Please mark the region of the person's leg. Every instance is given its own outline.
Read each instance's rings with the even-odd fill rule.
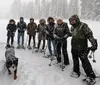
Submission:
[[[87,77],[94,78],[94,80],[96,76],[94,72],[90,63],[90,60],[89,62],[87,55],[88,57],[88,53],[84,55],[82,54],[86,51],[82,51],[84,52],[81,52],[80,60],[81,60],[83,68],[87,76]]]
[[[45,45],[45,40],[43,40],[43,44],[42,48],[44,51]]]
[[[65,65],[69,65],[69,61],[67,49],[67,42],[66,39],[63,43],[62,48],[62,50],[64,58],[64,63]]]
[[[37,46],[38,50],[40,48],[41,40],[38,40],[38,48]]]
[[[18,37],[17,44],[20,45],[20,32],[18,32]]]
[[[22,46],[24,46],[24,32],[22,32]]]
[[[61,42],[58,41],[57,46],[57,60],[59,64],[61,61]]]
[[[48,39],[47,43],[48,45],[48,49],[51,56],[52,54],[51,45],[51,41],[52,40]]]
[[[35,47],[36,46],[35,41],[35,34],[33,37],[33,45],[34,43],[33,47]]]
[[[11,40],[11,45],[13,46],[14,41],[14,37],[12,35]]]
[[[72,48],[72,52],[73,64],[73,72],[75,72],[79,75],[80,75],[80,71],[79,62],[79,56],[78,58],[79,54],[77,50],[73,50]]]
[[[9,45],[10,38],[11,37],[7,36],[7,45]]]
[[[56,51],[57,47],[56,43],[57,45],[56,40],[52,40],[53,47],[54,51],[54,55],[57,56],[57,52]]]
[[[31,38],[30,34],[29,36],[29,39],[28,46],[30,46]]]

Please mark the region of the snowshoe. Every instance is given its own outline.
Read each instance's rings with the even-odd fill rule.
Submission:
[[[51,66],[53,61],[56,61],[55,64],[52,65],[58,64],[57,63],[57,61],[55,60],[57,60],[55,56],[53,56],[50,58],[50,62],[49,66]]]
[[[26,47],[30,50],[32,49],[31,46]]]
[[[21,48],[24,49],[26,48],[22,45]]]
[[[17,49],[20,49],[21,48],[19,44],[17,47]]]
[[[11,48],[15,48],[12,44],[11,47]]]
[[[60,65],[60,66],[62,69],[63,72],[65,68],[65,65]]]
[[[86,82],[87,85],[95,85],[96,81],[95,79],[87,77],[88,78],[83,79],[83,82]]]
[[[39,51],[39,49],[36,49],[35,52],[38,53]]]
[[[72,72],[70,76],[74,78],[79,78],[80,75],[77,73],[76,72]]]
[[[11,45],[10,45],[9,44],[4,47],[7,49],[11,47]]]
[[[40,53],[43,53],[44,51],[44,49],[42,49],[41,48]]]
[[[46,55],[48,56],[42,56],[46,58],[51,58],[51,55]]]

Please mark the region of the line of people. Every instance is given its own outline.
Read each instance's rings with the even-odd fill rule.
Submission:
[[[67,51],[67,39],[68,37],[72,37],[71,42],[71,46],[72,50],[71,50],[73,62],[73,73],[72,71],[71,76],[77,78],[81,75],[79,63],[79,59],[81,60],[83,68],[87,76],[91,82],[94,82],[96,77],[96,76],[88,59],[88,53],[86,53],[87,48],[88,50],[88,40],[90,41],[92,46],[90,47],[90,51],[91,49],[94,53],[97,49],[97,40],[93,37],[93,33],[86,23],[81,22],[78,16],[77,15],[73,15],[69,20],[71,26],[72,26],[70,31],[67,23],[63,22],[64,21],[60,18],[57,19],[57,23],[55,23],[55,21],[53,17],[49,17],[47,20],[48,24],[46,24],[46,20],[41,18],[38,25],[35,23],[33,18],[30,19],[30,22],[27,26],[26,23],[24,21],[23,17],[20,18],[20,23],[19,21],[17,25],[15,25],[15,21],[12,19],[10,20],[8,25],[7,28],[8,33],[7,34],[8,38],[7,39],[7,45],[11,45],[9,43],[10,37],[11,39],[11,44],[13,47],[14,36],[17,29],[18,31],[18,47],[16,48],[21,48],[19,47],[25,48],[24,45],[24,34],[26,29],[29,36],[28,48],[31,49],[31,45],[30,44],[32,36],[33,38],[33,48],[37,47],[36,46],[35,39],[36,33],[38,33],[38,42],[37,49],[36,51],[38,52],[40,48],[41,42],[42,40],[43,42],[42,51],[44,51],[46,39],[47,41],[48,48],[49,50],[50,56],[47,57],[49,57],[53,55],[57,57],[57,60],[59,64],[61,61],[61,54],[63,54],[64,62],[64,63],[66,66],[70,64],[69,61],[69,59]],[[22,42],[20,45],[20,37],[22,37]],[[51,45],[51,43],[53,46],[53,51]],[[85,52],[86,54],[87,55],[83,55]]]

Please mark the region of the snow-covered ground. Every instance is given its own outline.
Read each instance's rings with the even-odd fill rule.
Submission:
[[[19,59],[18,75],[18,79],[17,80],[13,80],[13,76],[8,76],[7,71],[3,71],[6,70],[3,65],[4,65],[5,56],[4,51],[5,53],[6,37],[6,27],[8,23],[8,20],[3,20],[1,21],[0,19],[0,85],[85,85],[82,82],[82,78],[83,80],[84,76],[82,76],[78,79],[75,79],[71,77],[70,78],[70,74],[72,70],[72,63],[70,49],[71,49],[70,42],[70,38],[68,38],[68,50],[70,61],[70,65],[67,67],[66,67],[64,72],[62,72],[60,67],[57,65],[56,65],[49,67],[48,65],[50,61],[49,59],[46,59],[42,57],[43,55],[44,54],[40,54],[32,53],[32,51],[25,49],[27,50],[19,50],[15,49],[16,53],[16,57],[20,58]],[[100,22],[90,21],[85,21],[84,19],[84,22],[88,23],[89,26],[92,30],[94,34],[95,38],[99,39],[98,40],[98,45],[100,42],[100,33],[99,35]],[[99,54],[100,50],[100,47],[98,47],[98,49],[95,54],[97,62],[94,64],[91,62],[95,71],[99,74],[100,74],[100,67],[99,69],[100,62],[100,58]],[[15,42],[17,39],[17,35],[15,38]],[[25,39],[25,43],[26,41],[28,39]],[[100,85],[100,83],[97,84]],[[16,46],[16,41],[15,44]]]

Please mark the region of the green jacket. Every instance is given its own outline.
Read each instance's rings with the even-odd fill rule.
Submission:
[[[86,23],[81,22],[77,27],[73,27],[72,25],[71,29],[72,37],[71,43],[72,47],[73,50],[77,49],[75,50],[83,50],[87,49],[88,45],[88,40],[92,43],[91,39],[92,41],[94,38],[93,39],[93,34],[91,30]]]

